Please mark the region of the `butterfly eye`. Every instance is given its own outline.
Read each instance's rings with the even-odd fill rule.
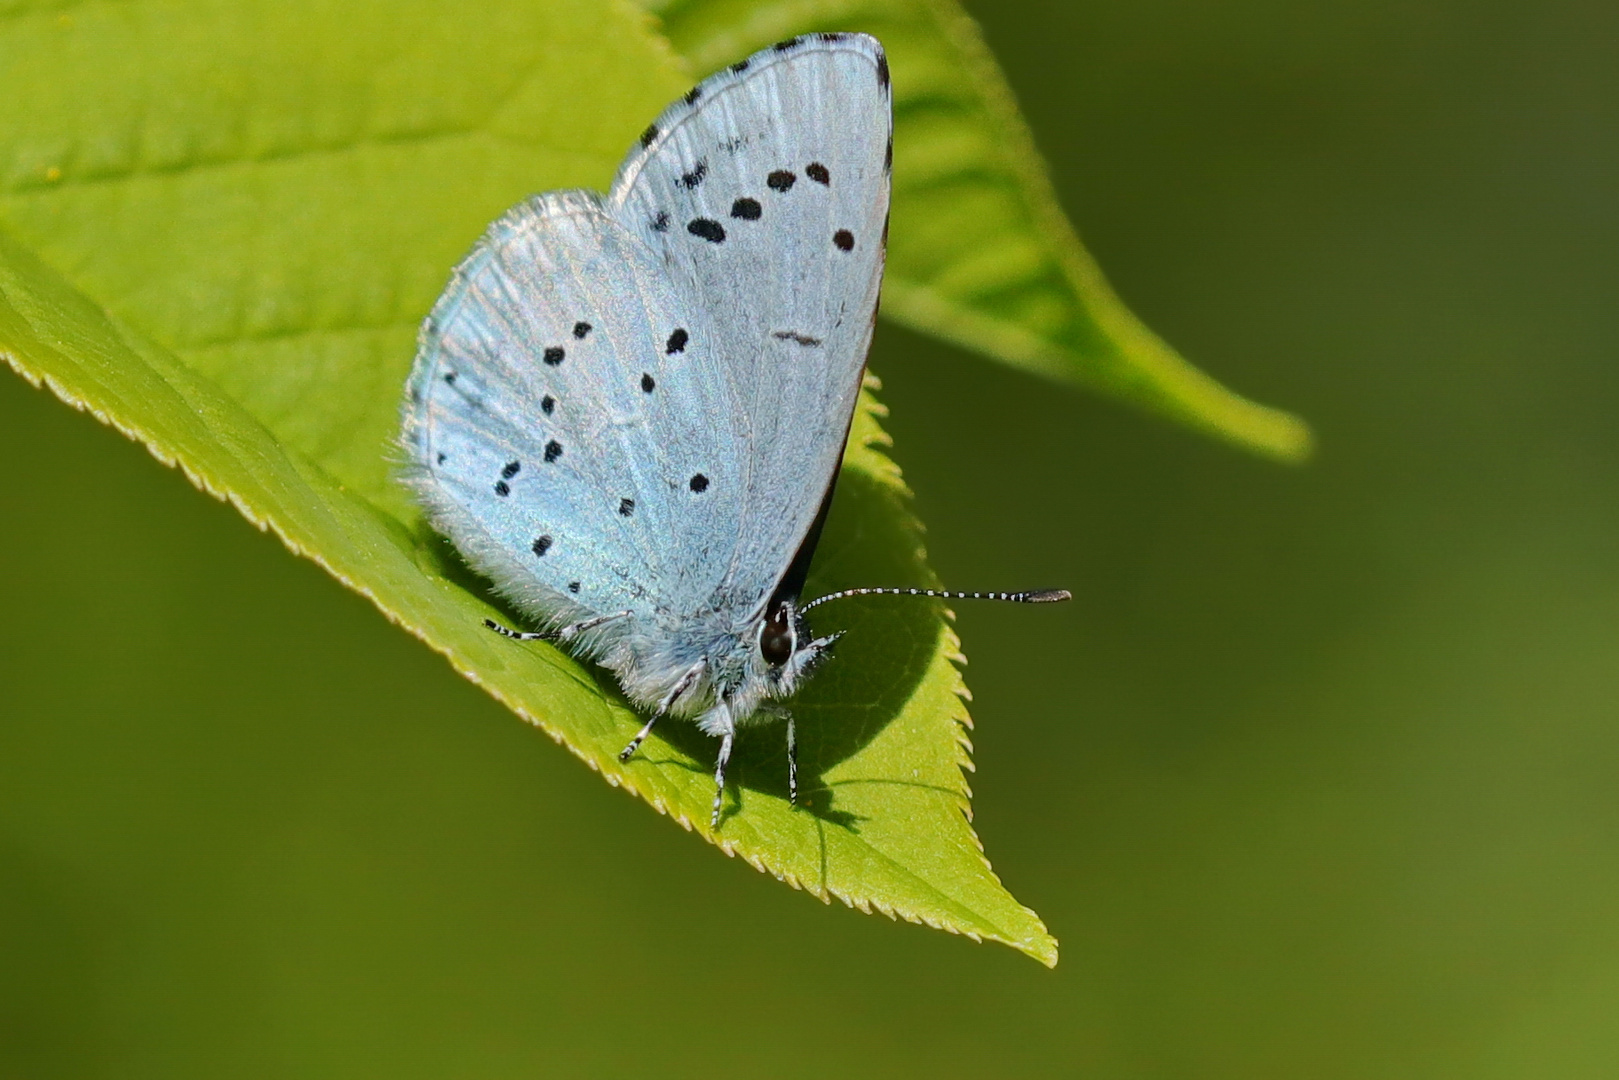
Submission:
[[[777,606],[761,630],[759,646],[762,657],[768,663],[774,666],[781,666],[791,657],[795,643],[795,637],[787,607],[784,603]]]

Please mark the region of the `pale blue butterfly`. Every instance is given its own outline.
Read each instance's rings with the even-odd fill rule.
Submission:
[[[971,594],[915,589],[854,589],[798,605],[849,429],[877,310],[886,239],[892,153],[889,69],[881,45],[867,35],[827,33],[786,40],[702,82],[649,126],[622,165],[606,198],[589,191],[556,191],[529,199],[496,221],[460,266],[424,324],[403,410],[408,485],[468,561],[547,632],[522,634],[488,623],[511,638],[551,638],[614,672],[627,697],[651,716],[620,757],[629,758],[663,715],[686,716],[719,740],[713,822],[717,828],[735,732],[769,700],[789,697],[837,636],[814,638],[803,619],[808,607],[839,596],[880,593],[1044,602],[1069,598],[1066,592]],[[796,731],[788,714],[789,792],[796,801]]]

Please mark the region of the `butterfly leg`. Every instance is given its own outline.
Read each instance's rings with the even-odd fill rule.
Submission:
[[[612,621],[630,616],[634,613],[627,611],[622,611],[593,617],[570,624],[559,629],[555,634],[556,640],[567,643],[580,634]]]
[[[593,617],[565,626],[556,631],[526,632],[516,631],[501,625],[490,619],[484,619],[484,626],[503,636],[519,641],[540,640],[559,641],[565,643],[582,633],[613,620],[630,616],[633,612],[623,611]]]
[[[631,741],[617,756],[621,762],[627,761],[639,748],[661,717],[669,711],[678,699],[694,685],[704,672],[707,663],[706,659],[699,662],[686,672],[671,690],[660,702],[645,724]]]
[[[734,726],[727,728],[723,733],[715,770],[716,792],[713,807],[711,826],[717,830],[719,826],[725,786],[725,772],[734,742],[735,729]]]
[[[825,637],[815,639],[809,643],[809,647],[817,656],[829,650],[848,631],[838,631]]]
[[[524,632],[513,630],[501,625],[490,619],[486,619],[483,624],[489,629],[507,638],[522,641],[546,639],[551,636],[543,632]]]
[[[795,721],[792,714],[788,713],[786,719],[786,741],[789,772],[789,793],[790,805],[796,806],[797,788],[797,755]]]
[[[661,706],[658,711],[654,712],[644,725],[626,746],[618,755],[618,760],[625,763],[639,748],[652,731],[654,727],[663,714]]]

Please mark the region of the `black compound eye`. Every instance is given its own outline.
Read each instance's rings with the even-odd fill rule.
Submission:
[[[795,637],[786,605],[777,607],[762,629],[760,637],[760,651],[764,660],[774,666],[780,666],[786,663],[793,653]]]

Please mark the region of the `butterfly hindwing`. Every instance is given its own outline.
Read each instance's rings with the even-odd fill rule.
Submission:
[[[752,613],[773,590],[808,530],[838,467],[869,346],[882,270],[889,196],[891,129],[887,62],[876,40],[860,34],[826,34],[793,39],[705,81],[660,117],[624,162],[606,205],[654,253],[677,294],[707,315],[723,377],[733,389],[747,446],[744,524],[724,580],[712,583]],[[701,535],[717,538],[725,523],[714,522]]]
[[[591,192],[562,192],[531,199],[497,221],[462,264],[425,325],[407,397],[405,440],[413,459],[409,479],[442,531],[513,600],[548,623],[619,610],[649,617],[679,601],[693,577],[715,578],[728,566],[729,550],[698,551],[670,540],[705,528],[735,532],[742,505],[735,392],[705,359],[712,335],[702,314],[676,295],[653,254],[610,216]]]

